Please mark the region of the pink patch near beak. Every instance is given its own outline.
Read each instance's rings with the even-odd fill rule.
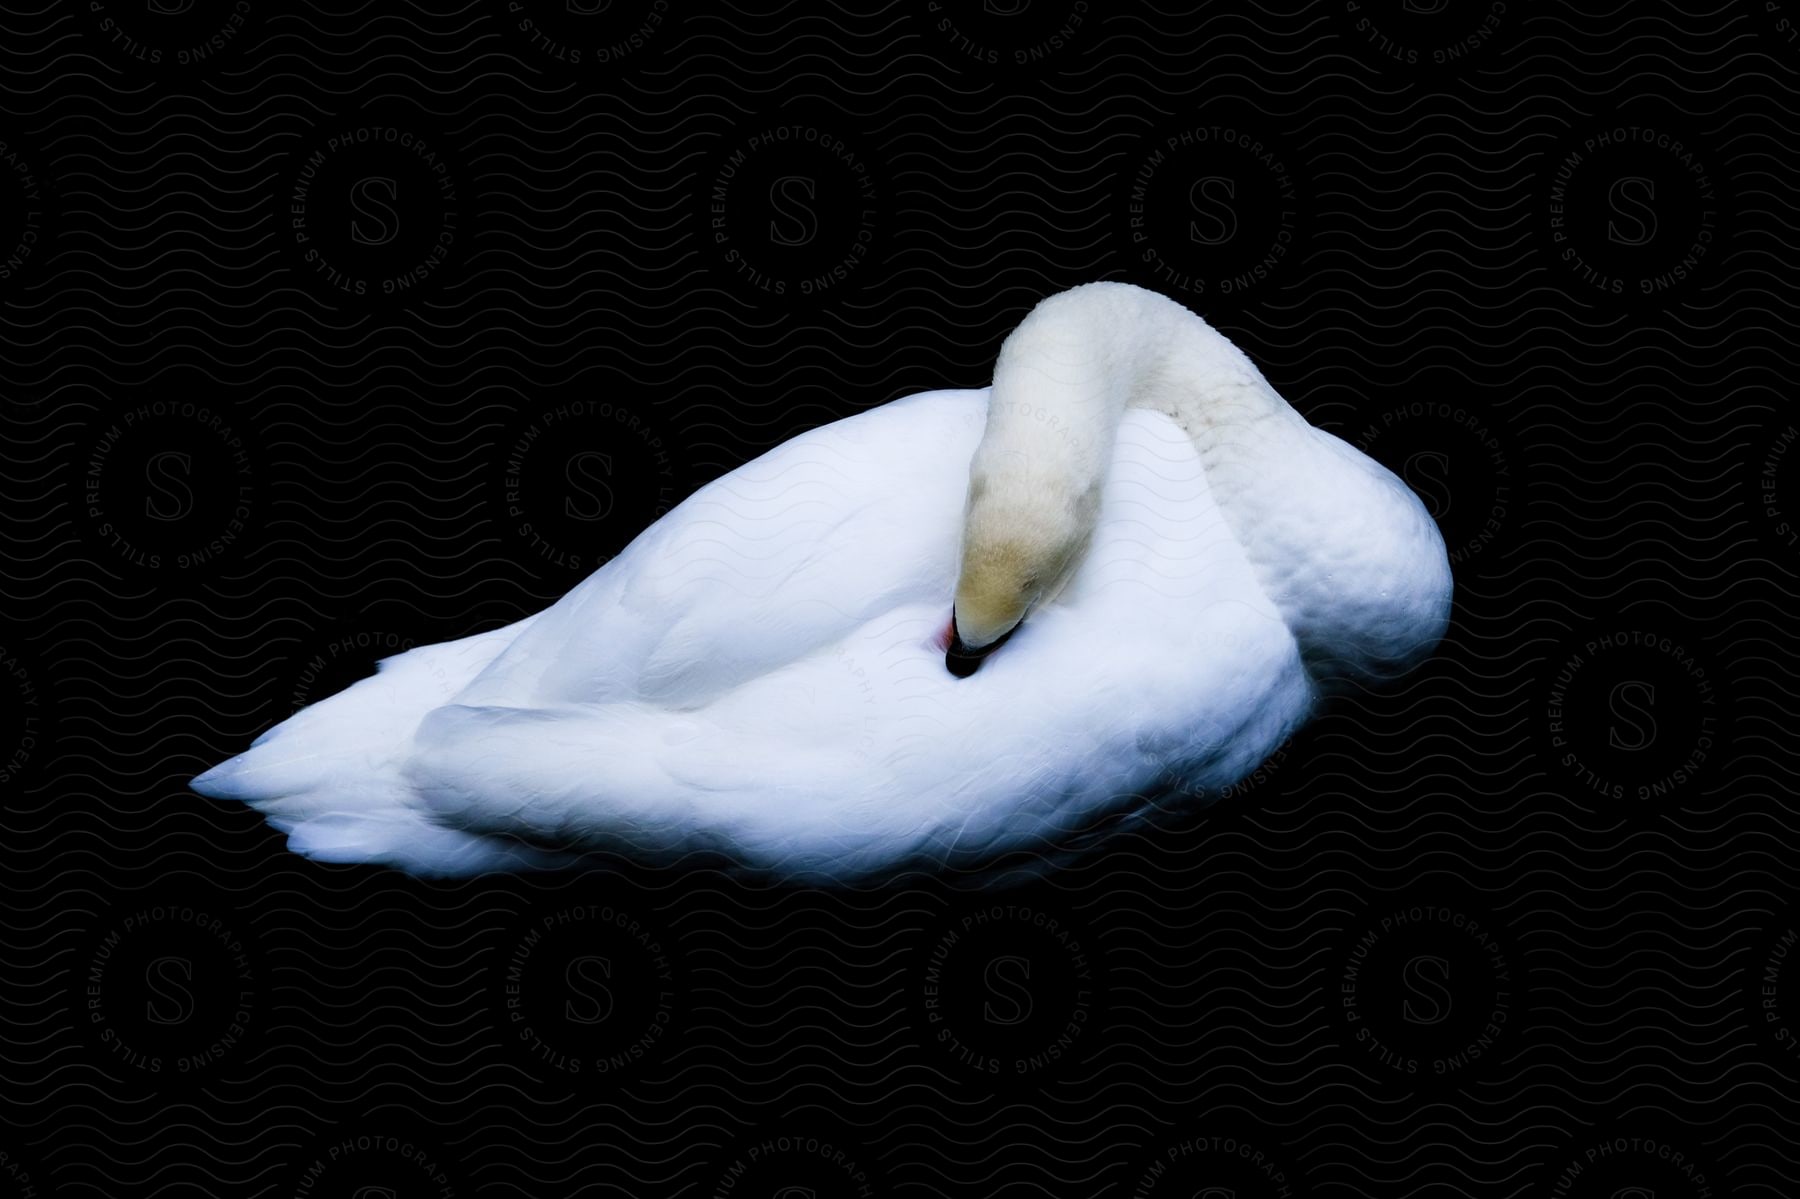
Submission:
[[[951,615],[947,620],[945,624],[934,638],[934,643],[939,652],[947,652],[951,643],[954,626],[954,609]]]

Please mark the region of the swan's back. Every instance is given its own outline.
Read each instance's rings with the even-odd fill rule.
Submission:
[[[702,705],[746,682],[806,656],[861,623],[904,602],[923,600],[954,566],[958,518],[969,453],[982,428],[985,389],[917,394],[799,435],[695,492],[550,609],[469,688],[465,702],[479,704],[640,702],[677,711]]]

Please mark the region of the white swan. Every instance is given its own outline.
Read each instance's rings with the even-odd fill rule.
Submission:
[[[800,435],[697,491],[551,608],[505,628],[385,659],[378,674],[299,712],[191,784],[201,794],[254,804],[302,855],[444,874],[559,864],[584,847],[660,856],[716,850],[749,867],[818,878],[865,876],[919,860],[963,867],[1136,805],[1165,787],[1222,788],[1249,773],[1304,720],[1328,677],[1395,673],[1427,654],[1446,627],[1452,581],[1441,537],[1419,501],[1393,474],[1296,414],[1230,342],[1176,302],[1124,283],[1093,283],[1044,299],[1003,343],[991,388],[920,393]]]

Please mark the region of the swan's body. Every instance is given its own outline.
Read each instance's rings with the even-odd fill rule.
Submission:
[[[501,630],[388,658],[377,675],[299,713],[193,784],[203,793],[255,804],[301,853],[329,860],[383,861],[428,874],[559,863],[565,856],[526,843],[602,847],[656,857],[703,850],[790,875],[861,876],[922,858],[959,867],[1089,821],[1158,787],[1221,788],[1251,772],[1308,714],[1326,675],[1390,673],[1428,653],[1446,623],[1451,582],[1441,538],[1417,499],[1385,469],[1302,420],[1231,344],[1177,304],[1122,284],[1093,284],[1045,300],[1005,343],[991,390],[925,392],[805,433],[699,490],[551,608]],[[946,671],[945,636],[953,594],[960,635],[972,643],[1006,642],[968,679]]]

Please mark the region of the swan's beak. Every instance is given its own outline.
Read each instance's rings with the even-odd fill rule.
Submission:
[[[977,670],[985,658],[1004,643],[1017,628],[1017,624],[988,644],[978,648],[967,646],[958,631],[953,611],[951,620],[949,644],[946,653],[946,668],[955,678],[967,678]]]

